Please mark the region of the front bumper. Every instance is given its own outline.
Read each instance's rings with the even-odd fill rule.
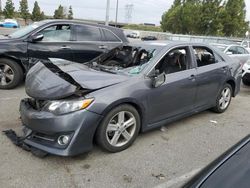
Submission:
[[[99,123],[102,118],[102,116],[92,112],[86,110],[82,110],[62,115],[55,115],[49,112],[35,110],[29,102],[28,99],[23,99],[20,104],[20,109],[21,119],[26,131],[27,130],[32,133],[23,142],[28,145],[49,153],[62,156],[71,156],[83,153],[91,150],[93,146],[93,138],[97,127]],[[69,143],[65,145],[58,144],[57,139],[62,135],[68,135],[70,139]]]

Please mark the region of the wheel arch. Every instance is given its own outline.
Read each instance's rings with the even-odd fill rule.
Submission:
[[[103,112],[102,115],[105,116],[113,109],[118,106],[126,104],[130,105],[136,109],[139,114],[140,118],[140,124],[141,122],[140,128],[140,132],[142,131],[143,127],[144,124],[145,126],[145,108],[141,103],[134,99],[130,98],[124,98],[126,99],[122,99],[114,102],[107,106]]]
[[[1,54],[0,55],[0,60],[3,59],[7,59],[17,62],[15,63],[19,63],[18,64],[21,68],[23,72],[24,75],[26,73],[26,69],[20,59],[18,59],[14,57],[8,56]]]
[[[232,79],[230,79],[225,82],[231,86],[233,91],[232,92],[232,96],[235,97],[236,84],[234,80]]]

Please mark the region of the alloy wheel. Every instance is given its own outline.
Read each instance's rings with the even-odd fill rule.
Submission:
[[[14,72],[13,70],[9,65],[5,64],[0,64],[0,85],[4,86],[8,85],[13,82],[14,76]]]
[[[226,87],[222,90],[221,95],[219,102],[219,107],[220,105],[221,110],[223,110],[227,108],[230,102],[231,96],[231,92],[230,88]]]
[[[110,145],[114,146],[115,147],[119,147],[123,146],[129,142],[132,138],[134,135],[136,131],[136,121],[135,117],[131,112],[125,111],[120,111],[111,118],[111,120],[110,120],[106,130],[106,137]]]

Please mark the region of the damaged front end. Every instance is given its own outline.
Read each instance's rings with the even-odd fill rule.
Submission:
[[[86,95],[92,92],[126,80],[128,77],[116,75],[116,78],[107,73],[94,70],[90,70],[85,66],[62,60],[52,59],[53,64],[40,62],[31,68],[27,75],[25,87],[27,95],[31,98],[23,99],[20,103],[20,110],[21,120],[25,130],[29,130],[29,134],[24,134],[24,137],[19,137],[11,130],[4,133],[17,145],[38,155],[44,155],[48,153],[64,156],[70,156],[79,154],[91,150],[93,143],[93,139],[96,128],[103,116],[87,110],[94,101],[94,98]]]
[[[118,72],[121,70],[131,68],[140,67],[149,61],[153,54],[154,50],[150,52],[140,48],[124,47],[116,48],[92,61],[84,65],[60,59],[51,59],[48,61],[39,61],[27,73],[25,86],[26,92],[29,98],[23,99],[20,103],[20,114],[25,133],[23,137],[18,137],[12,130],[4,132],[16,145],[33,152],[38,153],[43,156],[47,153],[63,156],[71,156],[83,153],[91,150],[93,146],[93,140],[97,126],[104,117],[100,114],[91,110],[91,105],[95,103],[95,99],[91,93],[126,81],[132,77],[124,72]],[[138,72],[137,69],[132,72]]]

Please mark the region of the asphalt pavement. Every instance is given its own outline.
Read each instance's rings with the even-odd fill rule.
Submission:
[[[15,146],[1,132],[0,137],[0,181],[1,187],[90,187],[97,188],[101,187],[105,188],[126,187],[147,188],[156,186],[159,187],[177,187],[242,138],[250,133],[250,118],[249,114],[250,106],[250,88],[242,86],[241,92],[237,97],[233,99],[229,108],[224,114],[216,114],[210,111],[206,111],[188,118],[184,119],[147,133],[141,134],[132,146],[123,152],[112,154],[104,152],[97,146],[91,152],[74,157],[65,157],[51,156],[41,159]],[[21,124],[18,111],[20,99],[26,97],[24,86],[21,86],[13,90],[0,90],[0,131],[12,128],[17,131],[21,130]]]

